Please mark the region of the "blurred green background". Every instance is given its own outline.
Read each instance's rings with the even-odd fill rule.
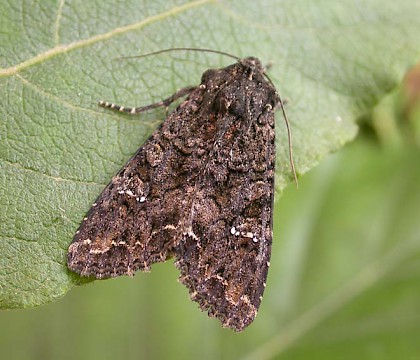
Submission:
[[[188,297],[187,290],[177,282],[178,274],[171,261],[153,266],[151,273],[137,273],[136,277],[99,281],[74,288],[60,300],[35,309],[0,311],[0,350],[2,359],[295,359],[420,359],[420,71],[418,66],[406,78],[400,89],[389,96],[360,122],[361,130],[356,140],[337,153],[328,157],[316,168],[300,179],[299,190],[290,185],[275,205],[275,232],[271,265],[265,294],[260,311],[254,323],[241,334],[220,328],[217,320],[208,318]]]

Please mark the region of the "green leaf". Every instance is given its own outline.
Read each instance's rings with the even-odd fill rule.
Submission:
[[[59,2],[6,2],[0,15],[0,76],[1,158],[0,186],[1,215],[0,308],[32,307],[50,302],[66,293],[80,279],[68,271],[65,263],[66,251],[74,233],[88,208],[109,180],[147,138],[163,119],[163,111],[140,116],[138,120],[98,109],[96,102],[101,99],[132,105],[144,105],[172,94],[177,88],[199,83],[201,73],[207,68],[227,65],[231,60],[216,55],[193,53],[175,53],[135,61],[116,58],[179,46],[203,47],[228,51],[238,56],[253,55],[272,65],[268,74],[288,103],[287,109],[293,131],[295,160],[299,174],[307,172],[329,153],[335,151],[353,138],[357,131],[355,120],[398,84],[404,72],[418,57],[420,25],[418,2],[405,0],[384,5],[382,1],[345,1],[322,6],[310,1],[224,2],[204,0],[195,1],[111,2],[91,3],[79,1]],[[277,137],[278,153],[276,180],[280,191],[290,177],[285,130],[282,120],[278,115]]]

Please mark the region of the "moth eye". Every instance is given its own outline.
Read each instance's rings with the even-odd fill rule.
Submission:
[[[202,84],[213,83],[213,78],[214,80],[215,75],[217,72],[217,70],[212,69],[208,69],[210,70],[205,71],[202,76],[201,81]]]

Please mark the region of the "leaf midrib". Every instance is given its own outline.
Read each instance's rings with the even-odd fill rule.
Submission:
[[[88,46],[128,32],[140,29],[145,26],[162,20],[186,11],[196,7],[200,7],[209,3],[215,2],[215,0],[199,0],[191,2],[178,6],[174,7],[167,11],[154,15],[148,17],[136,23],[121,27],[116,28],[111,31],[65,45],[59,45],[14,66],[6,68],[0,70],[0,78],[14,75],[19,72],[27,68],[67,52]]]

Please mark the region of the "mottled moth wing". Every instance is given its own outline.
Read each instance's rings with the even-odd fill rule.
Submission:
[[[203,75],[201,85],[191,91],[188,97],[165,121],[137,153],[113,179],[94,204],[79,229],[69,249],[68,260],[69,268],[83,275],[101,278],[130,274],[137,270],[148,270],[152,263],[165,260],[169,256],[176,256],[176,266],[181,270],[181,280],[189,289],[192,299],[198,302],[203,310],[220,319],[223,325],[240,331],[252,322],[258,310],[265,285],[271,249],[275,151],[274,140],[274,110],[280,100],[273,85],[266,80],[260,62],[254,58],[245,58],[226,68],[206,71]]]
[[[272,233],[272,210],[274,179],[275,149],[274,140],[274,112],[278,99],[274,88],[264,77],[260,63],[254,59],[245,59],[235,65],[210,74],[211,81],[204,81],[207,91],[215,91],[211,114],[207,121],[210,127],[214,124],[214,133],[208,151],[209,156],[203,163],[200,176],[195,188],[188,230],[179,245],[175,248],[176,264],[181,270],[181,280],[190,290],[191,298],[212,316],[219,318],[223,325],[240,331],[252,322],[258,311],[265,285],[271,251]],[[229,78],[230,82],[224,82],[224,78]]]
[[[68,251],[68,267],[84,276],[94,276],[99,279],[118,276],[125,274],[130,275],[139,270],[149,270],[151,264],[164,260],[173,253],[173,249],[182,240],[183,222],[189,212],[189,197],[197,168],[188,143],[194,136],[196,132],[202,132],[188,116],[195,111],[197,106],[193,99],[202,92],[198,89],[191,96],[189,101],[185,101],[175,112],[170,115],[112,180],[94,203],[77,232]]]

